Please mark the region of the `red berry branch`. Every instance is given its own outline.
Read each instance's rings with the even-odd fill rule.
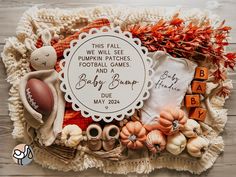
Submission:
[[[152,25],[140,25],[140,24],[128,26],[126,30],[132,33],[133,37],[137,37],[141,40],[143,45],[147,47],[150,52],[158,50],[163,50],[167,52],[171,55],[175,57],[183,57],[192,60],[196,61],[201,60],[207,60],[213,64],[216,69],[213,75],[215,77],[215,81],[221,81],[226,79],[225,68],[229,68],[233,69],[236,63],[236,53],[226,53],[225,48],[228,44],[227,38],[231,29],[230,27],[224,25],[225,21],[224,21],[217,27],[212,26],[207,18],[201,21],[185,21],[177,14],[170,20],[166,20],[162,19],[158,21]]]

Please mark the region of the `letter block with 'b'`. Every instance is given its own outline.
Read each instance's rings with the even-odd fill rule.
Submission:
[[[196,79],[203,80],[207,80],[208,78],[208,68],[204,67],[197,67],[195,71],[195,75],[194,78]]]
[[[199,107],[200,105],[200,96],[198,95],[186,95],[185,98],[185,104],[187,108],[194,107]]]

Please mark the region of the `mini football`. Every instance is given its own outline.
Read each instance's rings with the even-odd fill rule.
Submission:
[[[44,115],[49,115],[51,112],[53,108],[54,103],[53,96],[52,92],[48,85],[44,82],[38,79],[33,78],[28,81],[26,85],[26,95],[28,103],[30,104],[33,109],[40,113]]]

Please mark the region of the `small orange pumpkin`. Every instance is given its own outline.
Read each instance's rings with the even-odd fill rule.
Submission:
[[[156,129],[158,129],[164,133],[166,135],[171,135],[177,132],[181,129],[182,129],[185,124],[186,123],[188,118],[186,117],[185,112],[178,108],[167,108],[162,111],[161,110],[160,117],[157,119],[156,119],[155,123],[154,123],[150,125],[145,125],[145,128],[149,131]]]
[[[146,145],[149,150],[150,151],[154,154],[158,153],[159,152],[160,152],[165,149],[166,143],[166,139],[165,135],[160,131],[158,130],[154,130],[152,131],[147,134]]]
[[[126,146],[130,149],[139,149],[144,147],[144,144],[146,140],[146,130],[143,126],[139,121],[130,121],[123,127],[120,133],[121,141],[122,144]]]

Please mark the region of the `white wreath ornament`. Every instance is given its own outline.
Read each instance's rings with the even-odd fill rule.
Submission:
[[[124,32],[121,31],[120,27],[110,28],[105,26],[99,29],[93,28],[87,33],[81,33],[78,38],[78,40],[72,40],[70,43],[70,48],[66,49],[64,52],[64,58],[60,62],[61,71],[59,73],[59,78],[61,81],[60,88],[65,94],[64,96],[66,101],[72,103],[72,108],[76,111],[81,111],[82,116],[86,118],[91,116],[93,120],[98,122],[99,121],[103,120],[108,123],[114,120],[120,121],[126,116],[132,116],[134,113],[136,109],[140,109],[143,105],[143,101],[149,98],[150,95],[149,90],[152,88],[153,84],[152,79],[153,73],[152,64],[153,62],[151,58],[147,56],[148,52],[147,48],[142,46],[141,45],[141,41],[137,38],[133,38],[131,33],[126,31]],[[78,102],[76,98],[75,98],[73,94],[69,94],[67,88],[69,88],[69,84],[65,76],[66,72],[65,73],[66,69],[65,64],[69,59],[70,50],[75,47],[80,43],[82,43],[84,38],[85,39],[88,35],[89,36],[96,34],[103,34],[107,32],[114,32],[114,34],[118,34],[121,35],[126,38],[126,40],[135,45],[138,50],[143,52],[141,52],[143,56],[142,58],[146,58],[146,63],[144,60],[145,68],[147,68],[146,73],[146,81],[142,90],[141,95],[132,105],[135,105],[130,110],[130,105],[128,108],[124,109],[122,114],[109,116],[105,116],[96,112],[95,116],[92,111]]]

